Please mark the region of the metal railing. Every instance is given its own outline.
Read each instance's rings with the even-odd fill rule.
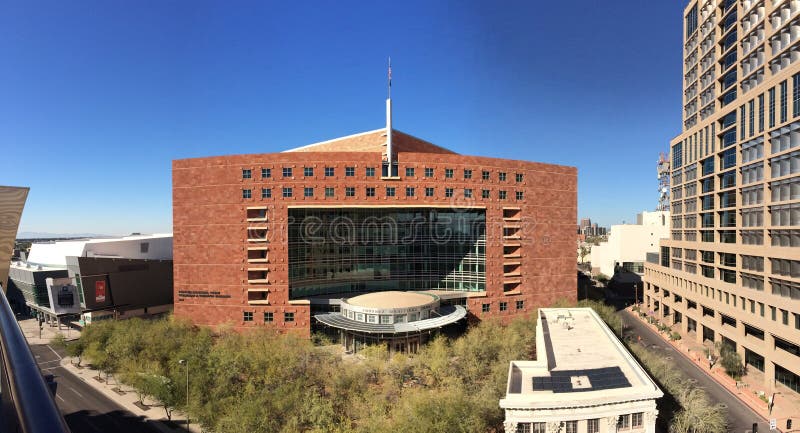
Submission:
[[[0,431],[28,433],[68,433],[69,429],[54,400],[54,395],[44,377],[7,301],[4,289],[0,285]]]

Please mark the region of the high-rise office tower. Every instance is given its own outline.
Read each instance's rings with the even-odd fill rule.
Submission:
[[[671,141],[671,238],[661,241],[660,256],[645,265],[645,303],[677,331],[701,341],[726,343],[735,347],[751,370],[763,371],[765,383],[800,391],[800,0],[692,0],[684,10],[683,131]]]

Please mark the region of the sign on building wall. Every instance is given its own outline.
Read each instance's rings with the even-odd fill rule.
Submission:
[[[67,314],[76,314],[82,311],[80,303],[78,290],[70,278],[46,278],[46,284],[51,308],[56,315]]]
[[[106,301],[106,281],[95,281],[95,302],[101,303]]]

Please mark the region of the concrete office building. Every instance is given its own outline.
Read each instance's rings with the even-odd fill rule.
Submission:
[[[7,282],[9,274],[9,268],[14,249],[14,244],[23,208],[26,201],[29,188],[25,187],[18,187],[0,186],[0,284],[4,291],[7,287]]]
[[[574,231],[577,171],[574,167],[462,155],[391,128],[391,103],[387,101],[387,127],[277,153],[173,160],[173,214],[175,241],[175,314],[205,325],[229,323],[240,330],[262,324],[309,336],[313,314],[323,315],[345,309],[342,301],[370,291],[427,291],[438,294],[442,304],[465,306],[471,319],[495,316],[509,318],[560,298],[575,299]]]
[[[644,274],[644,264],[647,253],[658,253],[659,240],[669,236],[669,212],[657,212],[642,212],[637,219],[638,224],[628,224],[612,225],[608,240],[592,247],[591,252],[591,261],[593,273],[602,273],[610,277],[614,276],[618,267],[626,272],[640,275]]]
[[[668,325],[697,341],[724,342],[735,347],[755,375],[763,374],[765,385],[800,392],[800,54],[800,0],[774,0],[689,1],[684,13],[684,93],[683,132],[671,141],[671,237],[661,242],[660,255],[645,266],[645,301]]]
[[[77,319],[79,324],[87,324],[97,320],[159,314],[169,311],[172,307],[173,293],[172,256],[172,234],[157,234],[153,235],[134,235],[118,238],[85,239],[39,243],[32,244],[28,260],[12,263],[8,292],[22,294],[24,308],[50,322]],[[57,298],[52,292],[55,287],[66,286],[78,292],[79,304],[68,308],[64,305],[55,305],[50,301]],[[55,279],[55,284],[48,287],[47,278]]]
[[[591,308],[539,308],[539,323],[536,330],[536,361],[511,361],[509,368],[506,397],[500,400],[500,407],[505,410],[505,432],[510,433],[592,433],[635,432],[654,433],[657,415],[656,400],[664,394],[597,314]]]

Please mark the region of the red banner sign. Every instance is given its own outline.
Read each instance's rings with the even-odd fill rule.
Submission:
[[[96,281],[95,284],[95,298],[96,302],[100,303],[101,302],[105,302],[106,298],[106,282],[104,281]]]

